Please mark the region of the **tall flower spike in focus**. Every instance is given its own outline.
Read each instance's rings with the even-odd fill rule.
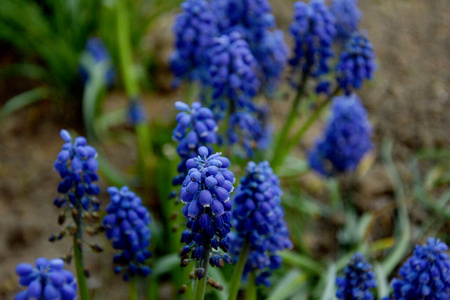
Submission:
[[[329,11],[323,0],[311,0],[309,5],[301,1],[294,3],[294,19],[290,26],[290,32],[294,38],[295,44],[294,55],[289,62],[293,68],[294,74],[301,73],[303,77],[310,76],[316,78],[329,72],[329,58],[333,57],[332,43],[336,33],[335,24],[335,20],[333,16]]]
[[[357,252],[352,258],[344,270],[344,277],[337,277],[336,282],[337,288],[336,297],[341,300],[374,300],[374,295],[370,290],[377,286],[375,275],[372,271],[372,266],[368,263],[363,255]]]
[[[253,271],[257,273],[256,283],[270,286],[269,276],[273,270],[280,268],[282,260],[276,252],[286,249],[292,248],[292,242],[290,241],[289,234],[284,217],[284,211],[281,205],[281,199],[282,191],[279,184],[278,176],[274,174],[268,162],[265,161],[258,164],[253,162],[249,162],[246,169],[246,173],[237,189],[236,194],[233,200],[234,209],[232,215],[232,223],[237,231],[232,240],[232,253],[236,258],[242,250],[244,243],[249,243],[250,248],[247,260],[244,269],[244,276]]]
[[[56,259],[48,260],[42,257],[35,260],[35,267],[27,263],[22,263],[16,266],[16,273],[19,277],[19,281],[22,286],[27,287],[27,289],[18,293],[14,299],[19,300],[37,299],[48,300],[58,299],[65,300],[74,300],[77,296],[77,285],[76,280],[70,271],[64,269],[64,261],[61,259]]]
[[[151,271],[149,267],[145,265],[145,261],[152,256],[148,249],[150,243],[151,233],[149,228],[150,220],[150,215],[146,207],[142,204],[142,200],[125,186],[120,189],[113,187],[109,187],[108,191],[111,200],[106,209],[107,214],[103,219],[103,225],[106,229],[106,236],[112,243],[113,248],[117,250],[121,250],[121,253],[115,255],[113,260],[116,265],[114,272],[118,274],[124,271],[123,279],[127,281],[132,276],[138,275],[145,276],[149,275]]]
[[[416,299],[430,300],[433,299],[450,299],[450,261],[448,253],[448,246],[443,242],[435,238],[429,238],[426,244],[422,246],[416,245],[413,255],[407,260],[399,270],[399,275],[403,278],[396,278],[392,281],[391,285],[393,289],[393,299],[411,300]]]
[[[85,84],[91,79],[95,70],[94,68],[100,66],[101,70],[104,75],[103,79],[106,86],[110,87],[113,85],[116,78],[116,74],[113,66],[110,54],[108,50],[103,42],[100,38],[96,37],[92,37],[87,40],[84,52],[80,60],[79,70],[80,76],[82,80]]]
[[[177,15],[173,29],[175,36],[175,50],[172,54],[170,60],[170,67],[176,78],[175,85],[181,80],[194,81],[199,80],[205,83],[209,82],[208,66],[209,60],[209,56],[208,52],[213,43],[213,39],[217,34],[217,29],[216,20],[211,12],[210,5],[206,0],[187,0],[180,5],[184,11]]]
[[[62,148],[54,164],[54,168],[59,174],[62,179],[58,187],[59,197],[54,200],[54,204],[59,208],[68,206],[73,209],[77,210],[76,214],[81,223],[82,218],[85,213],[90,214],[98,210],[100,203],[96,196],[101,192],[95,181],[99,180],[96,173],[98,169],[97,152],[92,146],[87,145],[87,140],[83,137],[77,137],[72,144],[72,139],[68,131],[63,129],[60,134],[65,143]]]
[[[179,143],[177,147],[177,152],[181,159],[181,161],[178,167],[178,174],[173,180],[173,185],[180,185],[186,177],[187,173],[186,161],[191,158],[196,157],[200,146],[206,146],[210,147],[218,142],[216,133],[218,129],[213,113],[209,108],[202,107],[201,103],[197,102],[192,103],[191,107],[187,104],[178,100],[175,104],[175,108],[180,111],[176,117],[177,125],[172,134],[172,138]]]
[[[185,205],[182,212],[187,219],[187,229],[182,233],[181,242],[186,243],[181,252],[182,261],[181,265],[186,266],[190,261],[187,256],[190,252],[192,259],[197,261],[199,267],[196,273],[197,278],[200,279],[205,275],[208,262],[212,265],[222,267],[224,262],[231,263],[231,257],[219,251],[228,252],[230,245],[230,239],[228,235],[231,229],[231,223],[230,225],[232,204],[230,200],[230,194],[233,190],[233,185],[235,181],[234,175],[231,171],[227,169],[230,165],[230,161],[219,153],[209,155],[210,151],[204,146],[199,148],[197,157],[189,159],[186,164],[189,170],[182,187],[181,194],[181,200]]]
[[[361,88],[365,79],[372,79],[374,73],[376,69],[375,54],[373,50],[373,47],[365,33],[364,34],[355,32],[345,45],[345,49],[341,54],[339,62],[336,68],[336,75],[339,86],[349,95],[353,90]]]
[[[353,33],[358,31],[360,21],[362,17],[362,14],[358,6],[357,0],[332,0],[330,7],[330,11],[334,16],[336,20],[336,24],[337,36],[340,40],[345,41],[350,38]]]
[[[334,97],[332,105],[332,116],[325,130],[324,137],[317,142],[315,149],[310,152],[309,157],[309,163],[312,168],[323,175],[328,176],[333,176],[345,172],[355,170],[363,156],[373,147],[371,140],[372,128],[367,118],[367,113],[356,94],[348,96]]]

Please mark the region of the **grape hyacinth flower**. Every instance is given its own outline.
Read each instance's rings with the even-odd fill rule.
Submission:
[[[325,176],[332,176],[341,173],[354,170],[358,165],[362,158],[373,146],[371,141],[372,129],[367,117],[367,113],[356,94],[348,96],[334,97],[332,105],[332,116],[325,130],[324,137],[318,141],[314,150],[309,153],[309,165],[315,170]]]
[[[355,32],[346,44],[344,50],[341,54],[339,62],[336,68],[338,85],[344,89],[347,94],[351,94],[352,90],[361,88],[364,80],[367,79],[372,79],[373,74],[377,67],[375,60],[375,56],[372,45],[369,40],[366,34]]]
[[[287,62],[288,48],[281,30],[272,31],[275,27],[275,19],[272,13],[272,9],[268,0],[211,0],[212,9],[218,20],[220,34],[229,34],[235,31],[240,33],[241,37],[248,43],[249,48],[256,60],[257,64],[256,73],[266,94],[271,95],[277,87],[281,76]]]
[[[214,44],[211,50],[212,56],[210,70],[213,93],[213,99],[217,101],[228,99],[230,103],[226,103],[226,107],[231,106],[232,110],[238,110],[242,108],[249,108],[254,109],[251,100],[257,93],[259,86],[259,82],[255,74],[256,63],[254,58],[248,47],[248,43],[244,40],[238,32],[233,32],[228,35],[224,35],[214,40]]]
[[[127,121],[129,125],[134,126],[136,125],[145,123],[147,120],[147,115],[145,109],[145,107],[140,97],[133,97],[129,100],[128,104],[127,115]]]
[[[150,243],[151,233],[148,227],[150,223],[150,215],[146,207],[142,204],[142,200],[125,185],[120,190],[115,187],[109,187],[108,191],[111,200],[106,209],[107,214],[103,219],[103,225],[106,230],[106,236],[112,243],[113,248],[117,250],[121,250],[121,253],[115,255],[113,260],[116,265],[114,272],[118,274],[124,271],[123,279],[127,281],[133,276],[137,274],[144,276],[150,275],[151,269],[143,263],[152,256],[148,249]]]
[[[84,53],[83,54],[80,61],[79,69],[80,77],[85,85],[92,76],[92,72],[94,71],[93,67],[98,66],[101,64],[103,69],[101,73],[104,73],[104,82],[107,87],[111,87],[115,81],[116,75],[112,62],[110,54],[108,50],[101,39],[96,37],[92,37],[87,40]]]
[[[72,138],[67,130],[62,129],[60,135],[65,142],[54,164],[54,168],[59,174],[62,179],[58,187],[58,192],[62,195],[54,200],[54,204],[59,208],[68,205],[73,208],[76,208],[80,213],[80,218],[82,210],[89,212],[93,212],[99,210],[99,201],[95,196],[99,195],[100,190],[98,186],[95,182],[99,179],[96,173],[98,169],[97,152],[92,146],[87,145],[87,140],[83,137],[77,137],[72,144]]]
[[[227,136],[229,144],[234,144],[239,141],[242,145],[248,157],[252,157],[254,153],[254,149],[266,149],[270,144],[272,132],[272,128],[265,119],[264,110],[258,108],[257,113],[250,113],[247,111],[239,111],[232,114],[229,120],[229,127],[227,131]],[[258,118],[258,115],[262,115],[262,118]]]
[[[176,116],[177,125],[172,134],[172,138],[179,143],[177,147],[177,152],[182,159],[178,167],[178,175],[173,180],[173,185],[180,185],[186,177],[187,173],[186,161],[191,158],[197,156],[199,146],[209,146],[216,144],[217,140],[217,136],[216,133],[218,129],[213,113],[209,108],[202,107],[201,103],[197,102],[192,103],[191,107],[187,104],[178,100],[175,104],[175,108],[180,111]]]
[[[279,179],[273,172],[268,162],[265,161],[258,164],[253,162],[249,162],[246,169],[246,173],[237,189],[233,202],[235,207],[232,214],[232,224],[236,228],[237,232],[233,239],[233,245],[232,250],[233,256],[237,257],[242,250],[244,243],[249,243],[250,248],[247,260],[244,269],[244,276],[253,271],[257,272],[256,284],[270,285],[269,278],[271,271],[280,268],[282,260],[277,254],[277,252],[286,249],[292,248],[292,243],[289,238],[289,234],[284,217],[284,211],[281,205],[281,199],[282,191],[279,184]]]
[[[362,17],[362,14],[358,7],[357,0],[332,0],[330,7],[330,10],[336,20],[336,24],[337,36],[341,41],[345,41],[350,38],[353,33],[358,31],[359,24]]]
[[[344,270],[344,277],[337,277],[336,282],[337,287],[336,298],[343,300],[374,300],[374,295],[370,290],[377,286],[375,275],[372,271],[372,266],[368,263],[363,255],[357,252],[352,258]]]
[[[182,3],[183,12],[177,15],[173,29],[175,36],[175,50],[172,54],[170,60],[170,67],[176,78],[174,84],[177,85],[180,80],[194,81],[199,80],[205,83],[209,82],[208,70],[209,56],[208,52],[213,43],[213,39],[217,34],[217,27],[216,20],[211,11],[210,4],[204,0],[188,0]]]
[[[333,56],[332,43],[336,33],[335,24],[335,20],[333,16],[329,11],[323,0],[311,0],[309,5],[301,1],[294,3],[294,19],[290,27],[290,32],[294,38],[295,43],[294,56],[289,62],[295,72],[301,71],[304,76],[318,77],[329,72],[329,58]]]
[[[406,261],[400,269],[399,274],[402,278],[396,278],[392,281],[391,285],[393,289],[393,295],[394,299],[402,299],[406,300],[419,299],[429,300],[434,299],[450,299],[450,261],[448,253],[448,246],[443,242],[435,238],[429,238],[426,244],[422,246],[416,245],[413,255]]]
[[[14,299],[17,300],[37,299],[48,300],[58,299],[65,300],[71,300],[76,299],[77,291],[77,284],[75,279],[71,272],[63,269],[64,265],[64,261],[61,259],[56,259],[48,260],[42,257],[35,260],[35,267],[27,263],[20,263],[16,268],[16,273],[19,277],[19,281],[21,285],[27,287],[27,289],[18,293]]]
[[[196,273],[198,279],[203,278],[208,261],[212,266],[223,267],[224,261],[231,264],[231,257],[218,251],[220,247],[224,252],[228,252],[230,245],[230,239],[228,235],[231,229],[231,223],[230,225],[232,205],[230,199],[230,194],[233,190],[233,185],[235,181],[234,174],[228,168],[230,164],[229,160],[218,153],[210,155],[210,151],[203,146],[198,149],[198,156],[194,158],[189,159],[186,164],[189,170],[182,187],[181,194],[181,201],[186,204],[183,209],[184,216],[188,219],[187,224],[187,229],[182,233],[181,242],[186,243],[181,252],[182,261],[181,265],[186,266],[189,262],[187,256],[190,252],[192,260],[198,260],[200,267]]]

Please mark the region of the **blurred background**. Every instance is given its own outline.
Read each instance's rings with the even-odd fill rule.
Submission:
[[[412,244],[439,233],[446,243],[450,242],[449,210],[440,209],[435,203],[446,203],[450,198],[450,135],[450,6],[447,0],[359,0],[363,16],[361,28],[367,29],[377,57],[378,70],[374,78],[358,93],[367,110],[374,129],[374,151],[363,163],[358,172],[338,179],[343,197],[354,204],[355,212],[352,216],[343,213],[323,214],[320,207],[333,196],[333,187],[311,172],[293,173],[286,169],[279,171],[286,189],[284,203],[293,241],[297,250],[323,260],[339,258],[336,243],[350,248],[361,239],[381,242],[371,244],[373,258],[382,257],[386,249],[395,243],[396,197],[402,197],[408,208]],[[19,262],[33,262],[38,256],[59,257],[70,251],[70,238],[51,244],[47,240],[50,235],[58,232],[57,211],[52,202],[57,193],[58,174],[53,171],[53,164],[62,144],[58,134],[63,127],[81,135],[87,135],[82,115],[82,99],[86,96],[79,64],[88,37],[100,37],[110,52],[110,61],[115,71],[115,83],[103,90],[99,123],[102,154],[114,168],[126,175],[137,171],[138,151],[133,128],[126,124],[125,115],[128,100],[120,69],[114,0],[68,1],[68,5],[62,1],[2,0],[0,4],[0,105],[3,109],[0,122],[0,299],[9,299],[19,290],[14,269]],[[187,95],[186,87],[173,88],[168,62],[173,46],[172,27],[175,15],[180,11],[180,0],[137,0],[130,3],[130,34],[133,68],[141,88],[141,99],[148,117],[153,152],[149,164],[152,171],[149,188],[141,187],[143,197],[152,212],[154,223],[152,244],[154,256],[164,256],[164,236],[165,228],[163,208],[171,178],[178,160],[171,137],[176,112],[172,105]],[[105,249],[105,256],[86,252],[87,267],[91,272],[90,287],[96,289],[95,299],[125,299],[127,290],[120,278],[111,272],[112,249]],[[286,33],[292,17],[292,1],[277,1],[271,1],[278,27],[284,31],[287,42],[292,45],[291,37]],[[275,127],[279,127],[290,106],[292,95],[287,86],[282,86],[285,96],[272,103]],[[168,275],[160,273],[155,291],[160,299],[172,299],[178,289]],[[312,144],[324,126],[319,122],[295,150],[302,165],[306,149]],[[106,186],[118,181],[104,168],[100,182],[102,203],[107,203]],[[368,216],[363,232],[354,232],[363,216]],[[159,182],[165,182],[162,192]]]

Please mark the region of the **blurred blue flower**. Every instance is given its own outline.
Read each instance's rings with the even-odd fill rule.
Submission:
[[[58,299],[65,300],[71,300],[76,299],[77,293],[77,284],[75,279],[71,272],[63,269],[64,265],[64,261],[61,259],[53,259],[49,261],[42,257],[35,260],[35,267],[27,263],[22,263],[16,266],[16,273],[19,277],[19,281],[21,285],[27,287],[27,289],[18,293],[14,299],[19,300],[35,299],[50,300]]]
[[[396,278],[392,281],[391,285],[393,289],[393,295],[394,299],[410,300],[417,299],[431,300],[432,299],[450,299],[450,262],[449,255],[445,252],[449,249],[445,243],[435,238],[429,238],[426,244],[422,246],[416,245],[413,255],[406,261],[400,269],[399,274],[402,278]]]
[[[228,35],[224,35],[218,38],[214,39],[214,44],[211,53],[211,63],[210,70],[213,93],[213,99],[217,101],[227,99],[232,103],[227,103],[237,109],[248,107],[253,108],[251,100],[257,93],[259,86],[259,82],[255,74],[256,63],[247,43],[238,32],[233,32]]]
[[[211,12],[210,4],[204,0],[186,0],[182,5],[183,12],[177,15],[173,29],[175,36],[175,49],[170,58],[170,67],[176,78],[174,84],[177,85],[180,80],[194,81],[199,80],[205,83],[209,82],[208,66],[209,64],[209,56],[208,52],[213,44],[213,39],[217,34],[217,20]]]
[[[351,93],[355,89],[361,88],[364,80],[367,79],[372,79],[374,71],[376,70],[375,54],[373,50],[373,47],[366,34],[355,32],[347,42],[344,50],[341,54],[339,62],[336,67],[337,79],[340,87],[344,89],[347,94]]]
[[[358,7],[357,0],[332,0],[330,7],[330,11],[334,16],[336,20],[336,24],[337,36],[340,40],[345,41],[350,38],[353,33],[358,31],[359,24],[362,17],[362,14]]]
[[[100,190],[97,184],[93,183],[99,179],[96,173],[98,169],[97,152],[92,146],[87,145],[87,140],[83,137],[77,137],[72,144],[72,138],[67,130],[62,129],[60,135],[65,142],[54,164],[54,168],[59,174],[62,179],[58,187],[58,192],[62,195],[54,200],[54,204],[58,207],[63,207],[68,204],[73,207],[78,208],[78,206],[87,211],[98,211],[100,203],[95,196],[99,194]]]
[[[179,143],[177,147],[177,152],[181,158],[181,162],[178,166],[178,174],[174,179],[172,184],[176,185],[182,184],[187,174],[186,160],[197,156],[199,146],[211,146],[217,143],[217,137],[216,133],[218,129],[213,113],[209,108],[202,107],[201,103],[197,102],[192,103],[191,107],[185,103],[178,100],[175,104],[175,108],[180,111],[176,116],[177,125],[172,134],[172,138]]]
[[[284,217],[284,211],[281,205],[281,199],[282,191],[279,184],[279,179],[273,172],[267,161],[257,164],[253,162],[249,162],[246,169],[246,173],[237,189],[235,196],[233,198],[234,209],[232,215],[232,223],[238,232],[232,236],[232,255],[237,258],[242,249],[245,240],[248,239],[250,243],[250,248],[247,261],[244,270],[244,277],[251,271],[256,271],[258,275],[256,279],[257,284],[270,285],[269,277],[271,272],[281,266],[282,258],[276,254],[277,252],[287,248],[292,248],[292,243],[289,238],[289,234]]]
[[[146,112],[145,107],[140,97],[133,97],[128,101],[127,116],[127,121],[129,125],[133,126],[144,123],[147,121],[147,116]]]
[[[80,77],[85,85],[90,79],[93,76],[94,68],[101,65],[102,69],[102,73],[104,73],[104,77],[103,79],[107,87],[111,87],[116,79],[116,74],[112,63],[110,54],[108,50],[101,39],[97,37],[92,37],[87,40],[84,53],[83,54],[80,61],[79,69]]]
[[[311,0],[309,5],[301,1],[294,3],[294,19],[290,27],[290,32],[294,38],[295,44],[294,55],[289,62],[295,72],[301,72],[305,75],[316,77],[329,72],[329,58],[333,56],[332,43],[336,33],[335,24],[335,20],[333,16],[329,11],[323,0]]]
[[[337,287],[336,298],[343,300],[374,300],[373,292],[369,291],[377,286],[375,275],[372,271],[372,266],[368,263],[363,255],[357,252],[352,258],[344,270],[344,277],[337,277],[336,282]]]
[[[372,130],[371,126],[367,118],[367,113],[356,94],[348,96],[334,97],[332,105],[332,116],[325,130],[324,137],[317,142],[315,149],[310,152],[309,157],[309,163],[311,167],[318,172],[326,176],[331,176],[348,171],[353,171],[358,165],[363,156],[373,147],[371,140]]]
[[[147,259],[152,257],[148,249],[150,243],[151,233],[149,228],[150,220],[150,215],[146,207],[142,204],[142,200],[125,185],[120,190],[115,187],[109,187],[108,191],[111,201],[106,208],[107,215],[103,219],[103,225],[106,230],[106,236],[112,243],[113,248],[121,251],[121,253],[115,255],[113,260],[116,265],[114,272],[117,274],[125,271],[123,278],[127,280],[132,276],[138,274],[146,277],[151,271],[149,267],[144,264]]]
[[[181,250],[182,262],[186,255],[192,251],[191,258],[198,260],[208,256],[208,253],[221,248],[225,252],[229,251],[230,244],[230,239],[228,235],[231,229],[231,213],[232,205],[230,199],[230,194],[233,190],[233,185],[235,181],[234,175],[231,171],[227,169],[230,165],[230,161],[219,153],[209,155],[210,151],[205,147],[201,146],[198,150],[198,156],[190,159],[186,162],[187,167],[189,171],[183,183],[181,193],[181,201],[186,204],[183,209],[184,216],[188,219],[187,224],[187,230],[184,231],[181,238],[181,242],[188,244]],[[223,261],[230,263],[230,258],[226,254],[222,255],[218,252],[214,251],[210,259],[211,264],[217,266],[223,266]],[[197,274],[200,279],[204,274]]]

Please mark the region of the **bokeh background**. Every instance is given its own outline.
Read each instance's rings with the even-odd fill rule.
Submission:
[[[365,85],[359,95],[367,110],[374,129],[374,151],[359,172],[339,179],[344,190],[351,194],[351,200],[360,214],[371,212],[377,215],[371,227],[369,240],[392,237],[395,215],[395,192],[381,156],[382,149],[388,142],[393,142],[392,157],[402,180],[411,221],[413,241],[426,229],[433,233],[440,232],[450,242],[450,225],[448,217],[441,215],[417,201],[414,193],[416,185],[410,163],[418,159],[418,169],[424,180],[423,186],[431,197],[442,195],[447,190],[450,155],[450,17],[450,6],[448,0],[359,0],[363,17],[361,28],[366,29],[374,46],[378,65],[374,80]],[[58,257],[70,250],[70,238],[51,245],[46,238],[60,230],[56,222],[57,210],[53,205],[59,175],[53,171],[53,164],[62,144],[58,134],[61,128],[75,129],[80,134],[84,133],[80,115],[81,85],[71,87],[68,93],[50,97],[19,110],[8,117],[0,125],[0,299],[11,299],[18,288],[14,267],[21,262],[33,262],[37,256]],[[173,41],[171,29],[175,15],[180,10],[175,2],[145,26],[139,27],[140,16],[133,23],[135,62],[139,65],[143,86],[142,96],[151,125],[156,135],[170,134],[160,139],[168,156],[173,158],[175,145],[169,140],[175,114],[173,103],[184,98],[183,89],[171,89],[171,75],[167,64]],[[350,221],[341,215],[322,216],[315,213],[316,206],[307,201],[313,198],[326,203],[328,196],[324,181],[310,172],[300,176],[288,177],[285,182],[289,190],[300,185],[305,202],[297,202],[291,197],[284,203],[292,213],[287,213],[294,243],[312,253],[318,258],[336,258],[337,237],[345,235],[343,228]],[[4,105],[13,96],[43,85],[41,79],[29,79],[10,69],[12,65],[31,61],[39,66],[44,64],[30,48],[26,53],[9,41],[0,39],[0,105]],[[97,254],[87,252],[86,256],[87,266],[91,271],[90,286],[98,289],[95,299],[125,299],[127,290],[119,278],[112,275],[109,257],[100,260]],[[132,131],[119,123],[111,129],[114,140],[102,145],[110,161],[123,172],[131,172],[137,159],[137,152]],[[107,91],[103,104],[105,113],[126,106],[127,97],[119,79],[115,86]],[[286,32],[292,16],[292,1],[271,0],[278,26]],[[285,99],[280,99],[272,105],[275,125],[279,127],[291,104]],[[301,158],[322,128],[322,123],[316,125],[295,151]],[[164,277],[159,281],[158,298],[172,299],[176,288]],[[151,209],[157,212],[160,201],[167,201],[154,192],[148,200]],[[146,9],[139,10],[142,18],[152,13],[150,1],[136,1]],[[98,15],[99,21],[104,22],[99,33],[109,30],[107,17]],[[106,40],[115,62],[114,43]],[[309,228],[297,228],[295,225],[307,220]],[[287,99],[292,99],[292,93],[284,86]],[[170,180],[157,172],[156,180]],[[0,17],[0,32],[5,27],[5,20]],[[438,221],[439,227],[434,223],[424,229],[431,219]],[[103,192],[106,187],[105,180],[99,180]],[[102,193],[103,202],[107,201],[106,191]],[[15,36],[14,39],[27,39],[27,36]],[[447,181],[435,183],[446,175]],[[27,11],[23,10],[23,18],[27,19]],[[286,40],[291,43],[290,36],[286,33]],[[105,249],[111,257],[113,250]]]

